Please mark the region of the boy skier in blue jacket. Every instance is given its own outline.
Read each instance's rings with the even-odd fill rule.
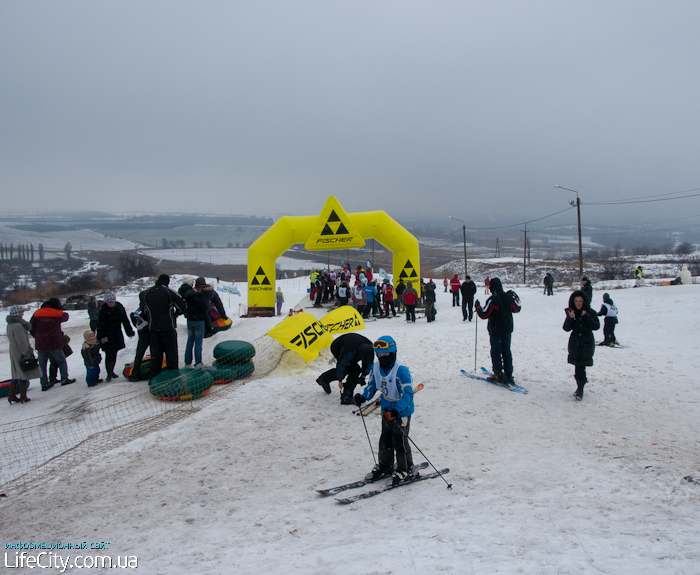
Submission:
[[[378,390],[381,394],[382,427],[378,452],[378,462],[366,479],[373,481],[392,475],[392,485],[418,478],[418,473],[414,468],[408,435],[410,427],[410,420],[414,410],[412,380],[408,367],[396,359],[396,343],[391,336],[382,336],[372,344],[378,360],[373,364],[369,380],[363,393],[354,395],[354,403],[358,406],[371,399]],[[394,472],[394,458],[396,458],[396,469]]]

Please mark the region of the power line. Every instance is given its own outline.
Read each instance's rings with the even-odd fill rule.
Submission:
[[[700,192],[696,194],[693,194],[668,198],[664,197],[662,198],[642,200],[618,200],[599,202],[593,202],[584,204],[590,206],[597,205],[616,205],[631,204],[646,203],[666,201],[696,197],[700,196]],[[684,193],[682,192],[675,192],[678,193]],[[581,205],[584,205],[583,201]]]

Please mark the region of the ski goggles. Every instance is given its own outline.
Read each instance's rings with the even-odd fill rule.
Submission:
[[[373,347],[376,350],[387,350],[395,346],[395,342],[390,342],[383,340],[378,340],[374,342]]]

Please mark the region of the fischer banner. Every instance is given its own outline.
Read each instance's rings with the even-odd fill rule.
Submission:
[[[311,314],[303,312],[287,318],[266,334],[271,337],[289,349],[301,355],[305,362],[315,359],[324,346],[329,346],[333,341],[332,335],[328,333],[322,323]]]
[[[345,333],[364,329],[365,325],[362,317],[356,309],[348,305],[344,305],[328,313],[320,320],[327,332],[332,334],[339,333]]]

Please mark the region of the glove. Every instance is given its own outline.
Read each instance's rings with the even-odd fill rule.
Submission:
[[[392,409],[384,412],[383,417],[388,421],[393,421],[399,417],[398,411],[394,409]]]
[[[366,402],[366,399],[360,394],[355,394],[353,399],[353,403],[358,407],[362,405],[362,404]]]
[[[475,307],[480,309],[481,305],[478,299],[475,302]]]

